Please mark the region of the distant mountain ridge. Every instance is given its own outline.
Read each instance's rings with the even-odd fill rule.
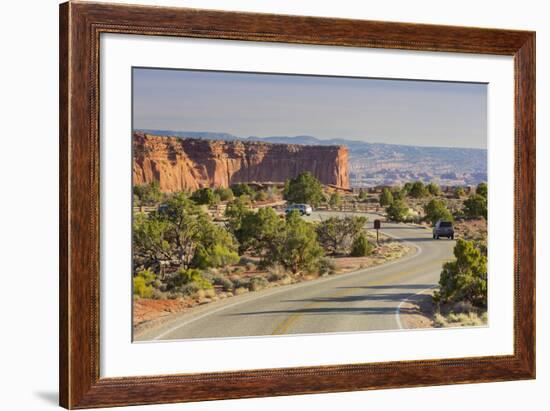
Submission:
[[[473,185],[487,181],[487,150],[474,148],[442,147],[435,147],[366,142],[341,138],[321,139],[309,135],[289,136],[274,136],[264,137],[250,136],[245,138],[222,132],[205,132],[140,129],[134,131],[164,136],[186,137],[210,140],[218,140],[231,141],[236,140],[265,142],[277,144],[288,144],[330,146],[342,145],[347,147],[349,151],[350,182],[352,186],[395,185],[414,180],[433,181],[443,185]]]
[[[345,145],[349,148],[364,148],[365,145],[376,146],[381,146],[417,148],[423,150],[452,150],[481,151],[486,152],[487,149],[454,147],[432,146],[421,146],[363,141],[339,138],[323,139],[308,135],[286,136],[277,136],[259,137],[255,136],[241,137],[229,133],[221,132],[187,131],[181,131],[154,129],[137,129],[133,131],[151,134],[169,136],[199,138],[211,140],[218,140],[231,141],[235,140],[262,141],[277,144],[325,145]]]

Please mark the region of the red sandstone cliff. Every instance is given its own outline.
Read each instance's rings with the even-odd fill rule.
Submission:
[[[247,182],[281,182],[295,177],[302,172],[309,171],[323,183],[345,188],[349,188],[348,167],[348,149],[343,146],[313,146],[241,141],[219,141],[190,138],[167,137],[138,133],[133,134],[133,184],[138,185],[157,180],[160,184],[161,190],[168,192],[191,190],[204,187],[226,187],[234,183]]]

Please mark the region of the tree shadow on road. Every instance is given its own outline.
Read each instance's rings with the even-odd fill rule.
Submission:
[[[435,284],[394,284],[390,285],[384,285],[362,286],[338,287],[334,287],[337,289],[375,289],[373,290],[382,289],[398,289],[417,290],[421,290],[433,287]]]
[[[339,314],[354,315],[394,315],[396,310],[397,304],[404,300],[412,300],[416,298],[421,298],[421,294],[416,294],[414,290],[422,290],[434,286],[430,284],[407,284],[400,286],[381,286],[359,287],[337,287],[343,289],[349,288],[378,289],[389,289],[402,288],[412,291],[391,293],[366,293],[355,295],[316,297],[304,299],[295,299],[281,300],[280,303],[304,303],[304,307],[298,308],[275,310],[252,311],[233,314],[229,316],[260,315],[279,315],[283,314],[290,315],[294,314],[305,315],[335,315]],[[360,307],[333,306],[333,304],[347,304],[368,303],[371,302],[388,302],[392,304],[388,306]],[[417,313],[416,308],[408,308],[402,307],[400,310],[401,314],[412,314]],[[321,307],[315,305],[326,305]]]
[[[427,237],[402,237],[394,239],[394,241],[409,242],[439,242],[437,241],[441,242],[444,240],[436,240],[431,237],[425,236]]]
[[[303,307],[305,308],[278,310],[257,311],[237,313],[228,315],[229,316],[240,316],[263,315],[342,315],[395,315],[395,307]],[[405,308],[400,309],[401,314],[413,314],[417,312],[417,309]]]
[[[328,297],[316,297],[307,299],[285,300],[280,301],[284,303],[290,302],[293,303],[295,302],[312,303],[351,303],[375,301],[384,301],[398,303],[410,297],[414,294],[408,292],[406,293],[382,293],[372,294],[352,295]],[[395,307],[393,307],[394,311]]]

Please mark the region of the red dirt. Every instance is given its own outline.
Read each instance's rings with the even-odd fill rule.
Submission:
[[[164,317],[174,313],[183,311],[191,306],[195,305],[195,301],[192,299],[157,300],[149,299],[135,299],[133,303],[133,320],[134,326],[160,317]]]

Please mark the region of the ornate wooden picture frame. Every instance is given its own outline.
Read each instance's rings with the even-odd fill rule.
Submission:
[[[329,392],[527,379],[535,378],[535,36],[535,32],[276,15],[211,11],[191,9],[70,2],[60,5],[60,404],[67,408],[84,408]],[[444,52],[474,53],[513,56],[515,76],[515,134],[514,355],[452,359],[407,361],[324,366],[114,378],[100,378],[99,291],[100,199],[99,180],[99,75],[100,37],[102,33],[256,41]]]

